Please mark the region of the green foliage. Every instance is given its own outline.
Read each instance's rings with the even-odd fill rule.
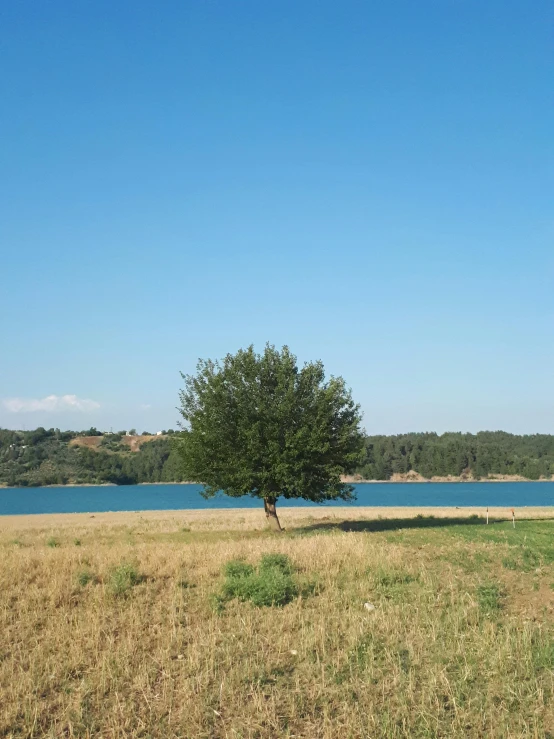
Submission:
[[[278,570],[284,574],[291,575],[294,571],[290,558],[287,555],[278,553],[269,554],[263,555],[260,561],[259,568],[259,573],[264,573],[273,570]]]
[[[514,570],[520,570],[524,572],[529,572],[538,568],[541,564],[541,555],[536,551],[527,547],[521,547],[519,556],[512,555],[504,558],[502,561],[503,566],[507,569]]]
[[[54,537],[50,537],[47,541],[46,543],[48,547],[52,548],[56,548],[60,546],[60,543],[58,539]]]
[[[219,598],[220,603],[235,599],[252,602],[256,606],[283,606],[297,597],[299,593],[299,589],[293,575],[294,570],[290,561],[286,555],[275,554],[263,556],[257,569],[241,560],[234,560],[227,563],[224,568],[225,579]]]
[[[394,436],[366,436],[364,458],[358,470],[364,478],[387,480],[395,473],[404,473],[413,470],[425,477],[452,475],[457,476],[471,475],[480,478],[493,474],[519,475],[531,479],[553,476],[554,472],[554,435],[534,435],[518,436],[499,431],[495,432],[480,432],[476,434],[448,433],[440,435],[433,433],[413,433]]]
[[[386,588],[409,584],[418,580],[415,576],[409,573],[397,571],[390,571],[380,570],[375,574],[374,579],[375,585],[379,587]]]
[[[143,443],[137,452],[131,452],[128,446],[120,443],[122,437],[116,434],[105,434],[97,448],[69,445],[70,440],[82,435],[75,432],[61,432],[56,429],[45,430],[40,428],[31,432],[21,432],[0,430],[0,482],[12,486],[31,486],[73,484],[100,484],[108,482],[118,484],[133,484],[143,482],[182,481],[179,456],[172,449],[168,439],[157,439]]]
[[[144,579],[140,575],[136,566],[131,563],[123,563],[118,566],[111,569],[108,574],[108,590],[115,596],[124,596],[136,585]]]
[[[341,473],[353,471],[359,462],[363,439],[359,429],[360,412],[342,378],[325,379],[322,362],[309,363],[300,368],[287,346],[280,351],[267,344],[262,355],[255,354],[253,347],[227,355],[221,363],[208,360],[199,362],[196,375],[184,376],[185,388],[180,395],[182,416],[189,429],[175,442],[182,459],[184,477],[204,483],[206,498],[221,491],[232,497],[251,495],[273,503],[278,498],[302,498],[317,502],[339,498],[352,499],[352,487],[341,482]]]
[[[255,570],[253,566],[241,560],[230,560],[224,567],[224,573],[227,579],[232,580],[236,580],[249,577],[255,573]]]
[[[95,578],[93,573],[87,569],[83,569],[77,573],[77,581],[80,586],[84,587],[90,582],[94,581]]]
[[[167,438],[159,438],[143,443],[138,452],[131,452],[119,434],[103,434],[95,429],[79,432],[40,428],[30,431],[15,431],[0,429],[0,482],[9,486],[34,486],[88,483],[133,484],[143,482],[175,482],[196,478],[183,470],[180,439],[183,435],[179,433]],[[437,475],[466,475],[485,477],[490,474],[515,474],[532,479],[552,476],[554,472],[554,435],[516,436],[502,432],[481,432],[475,435],[452,433],[440,435],[430,433],[366,437],[361,459],[355,466],[355,471],[368,479],[388,479],[393,473],[414,470],[426,477]],[[93,448],[69,445],[70,440],[86,435],[102,436],[99,447]]]
[[[503,609],[504,605],[504,600],[505,594],[502,588],[498,585],[494,583],[484,584],[477,588],[477,598],[480,609],[484,615],[495,615]]]

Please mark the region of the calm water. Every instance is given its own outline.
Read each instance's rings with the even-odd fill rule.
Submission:
[[[252,508],[262,506],[259,500],[247,497],[233,499],[222,496],[206,501],[200,495],[201,485],[143,485],[138,486],[53,487],[49,488],[14,488],[0,489],[0,515],[79,512],[236,508]],[[554,505],[554,482],[529,482],[507,483],[409,483],[381,484],[377,483],[356,485],[357,501],[348,505],[361,506],[547,506]],[[280,505],[303,506],[316,505],[307,502],[281,499]],[[329,506],[347,505],[341,501],[325,504]]]

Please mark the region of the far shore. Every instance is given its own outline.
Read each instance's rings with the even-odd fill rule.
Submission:
[[[537,480],[533,480],[517,475],[492,475],[488,477],[478,478],[470,476],[436,476],[429,478],[425,478],[417,473],[394,474],[389,480],[364,479],[355,475],[342,477],[341,482],[352,484],[389,484],[408,483],[412,484],[437,483],[490,483],[523,482],[554,482],[554,476],[547,478],[542,477]],[[4,483],[0,483],[0,489],[41,489],[71,487],[128,487],[128,485],[119,485],[115,483],[103,482],[105,483],[73,483],[39,486],[9,486]],[[169,482],[164,481],[162,482],[147,482],[135,483],[142,486],[155,485],[194,485],[203,484],[190,481]]]

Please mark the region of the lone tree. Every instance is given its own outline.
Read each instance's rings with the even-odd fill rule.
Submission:
[[[360,429],[361,413],[342,377],[326,379],[321,361],[298,367],[296,358],[286,346],[280,351],[267,343],[263,354],[256,354],[253,347],[227,355],[222,362],[199,360],[196,375],[182,375],[185,385],[180,394],[184,433],[179,436],[176,446],[182,460],[185,479],[196,480],[204,485],[204,498],[213,497],[219,490],[231,497],[252,496],[263,500],[268,523],[276,530],[281,530],[276,510],[277,500],[299,498],[320,503],[333,499],[353,500],[353,487],[341,482],[341,475],[352,471],[360,460],[363,438]]]

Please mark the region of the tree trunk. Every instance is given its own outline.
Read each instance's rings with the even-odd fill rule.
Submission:
[[[267,520],[269,525],[272,530],[281,532],[282,530],[277,514],[276,509],[276,498],[264,498],[264,507]]]

